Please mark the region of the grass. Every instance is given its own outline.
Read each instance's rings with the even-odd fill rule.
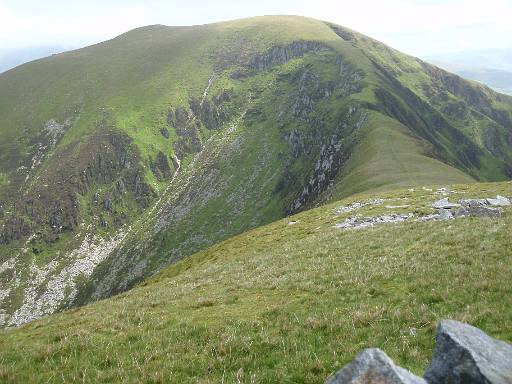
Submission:
[[[9,180],[7,175],[3,173],[0,173],[0,186],[10,185],[9,184]]]
[[[354,154],[346,166],[343,173],[339,175],[337,182],[331,193],[333,199],[337,199],[366,191],[375,191],[409,187],[422,184],[465,183],[473,181],[471,177],[459,170],[449,166],[428,155],[431,149],[423,142],[411,135],[407,128],[395,120],[380,114],[372,112],[362,134],[366,138],[354,149]]]
[[[190,97],[200,97],[215,70],[219,78],[210,89],[210,97],[228,89],[234,94],[227,104],[230,121],[218,131],[204,132],[203,141],[212,138],[200,154],[185,157],[177,180],[161,198],[158,209],[139,210],[129,196],[114,205],[134,230],[84,285],[112,289],[150,274],[168,264],[249,229],[281,218],[312,177],[321,151],[354,106],[369,116],[359,132],[349,132],[340,139],[343,154],[349,159],[328,192],[334,200],[360,192],[372,193],[414,186],[473,182],[471,177],[431,156],[432,150],[427,141],[413,135],[414,129],[375,111],[383,110],[374,90],[384,88],[397,97],[396,114],[412,115],[417,112],[394,82],[380,78],[375,63],[389,69],[394,79],[439,110],[443,107],[425,93],[435,84],[418,61],[359,35],[351,42],[340,39],[326,23],[301,17],[264,17],[193,27],[152,26],[134,30],[104,43],[30,63],[0,75],[0,194],[9,212],[17,201],[9,201],[24,181],[24,173],[13,171],[30,162],[45,123],[51,119],[74,122],[53,153],[72,147],[77,155],[104,120],[130,136],[139,154],[145,180],[161,193],[168,184],[157,181],[148,166],[159,151],[172,157],[177,136],[171,127],[169,140],[160,134],[170,108],[188,105]],[[330,206],[299,215],[300,224],[292,226],[283,221],[227,241],[169,269],[136,290],[101,303],[3,334],[0,355],[0,381],[73,381],[83,376],[96,381],[218,381],[269,382],[320,382],[365,345],[385,346],[393,357],[421,372],[432,347],[432,330],[441,315],[465,318],[509,339],[509,327],[500,332],[496,324],[509,321],[508,311],[497,312],[484,321],[487,310],[501,307],[491,292],[503,294],[508,268],[498,271],[503,250],[509,249],[501,229],[511,223],[508,215],[502,221],[472,220],[431,224],[412,224],[406,234],[401,227],[376,228],[365,232],[338,232],[331,227],[337,220]],[[318,75],[320,84],[344,80],[334,59],[337,55],[363,75],[360,92],[348,96],[342,91],[320,99],[305,120],[291,114],[298,97],[299,80],[307,69]],[[269,70],[237,81],[230,76],[238,67],[219,70],[222,59],[243,63],[252,55],[298,40],[317,40],[335,49],[294,59]],[[42,244],[37,257],[30,251],[22,255],[16,271],[22,284],[1,306],[11,313],[23,303],[23,289],[30,281],[31,264],[57,260],[61,269],[70,261],[61,256],[75,248],[86,231],[66,233],[56,244]],[[95,183],[80,199],[81,221],[92,234],[107,237],[116,231],[110,220],[108,229],[98,227],[103,208],[90,204],[96,191],[103,199],[115,185]],[[465,106],[468,118],[452,119],[455,128],[467,133],[483,149],[483,133],[498,123]],[[491,259],[487,274],[490,296],[474,299],[453,285],[458,273],[472,275],[461,286],[467,290],[481,283],[470,271]],[[503,164],[487,151],[480,161],[481,169],[469,169],[486,181],[504,178]],[[53,162],[51,157],[26,184],[36,186],[37,177],[53,166],[66,175],[71,164]],[[509,117],[512,99],[492,96],[489,106]],[[285,138],[292,130],[300,133],[304,151],[296,157]],[[0,248],[1,263],[19,252],[26,238]],[[437,138],[456,162],[460,143],[442,135]],[[414,193],[402,192],[421,213],[424,190]],[[485,193],[509,193],[509,183],[475,187],[489,189]],[[12,280],[12,269],[0,275],[8,285]],[[417,338],[407,334],[409,326],[420,329]],[[461,97],[449,94],[448,102],[461,102]],[[457,261],[453,271],[445,254]],[[373,207],[366,212],[375,214],[384,208]],[[424,112],[419,120],[435,121]],[[497,133],[504,144],[505,128]],[[478,306],[463,312],[470,301]],[[308,205],[329,200],[326,195]],[[472,89],[483,98],[485,89]],[[424,288],[431,285],[436,289],[435,295]],[[488,250],[479,250],[480,241]],[[502,156],[512,156],[508,148]],[[473,256],[475,265],[465,259]]]
[[[34,322],[18,329],[4,331],[0,340],[0,378],[5,382],[163,382],[201,383],[237,382],[248,383],[322,383],[328,375],[340,368],[364,347],[380,347],[399,363],[421,374],[429,361],[434,343],[435,326],[440,319],[451,318],[474,324],[494,336],[512,342],[511,262],[512,252],[509,235],[512,225],[512,212],[508,207],[500,219],[469,218],[450,221],[381,226],[366,230],[339,231],[333,228],[334,224],[355,213],[367,216],[389,211],[384,205],[364,208],[360,211],[336,216],[335,209],[340,206],[378,196],[362,195],[299,214],[227,240],[166,269],[135,289],[110,299]],[[380,193],[379,197],[389,199],[389,204],[410,205],[397,210],[429,213],[430,203],[440,197],[433,186],[433,192],[421,188]],[[456,184],[450,199],[510,195],[512,184]]]

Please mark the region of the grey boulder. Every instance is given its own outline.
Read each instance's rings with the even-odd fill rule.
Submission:
[[[431,384],[512,384],[512,345],[502,341],[492,338],[478,328],[452,320],[443,320],[438,326],[436,346],[432,361],[424,376],[427,382]]]
[[[432,204],[433,207],[439,209],[449,209],[461,206],[459,204],[451,203],[449,202],[448,198],[444,198],[437,201]]]
[[[501,208],[497,207],[490,207],[489,205],[506,205],[504,200],[500,200],[501,196],[496,199],[472,199],[460,200],[461,207],[455,212],[455,217],[473,216],[474,217],[485,217],[496,218],[500,217],[502,212]],[[488,201],[494,202],[492,204]]]
[[[502,212],[500,208],[494,208],[483,206],[475,206],[473,207],[468,207],[467,210],[468,211],[470,216],[479,217],[483,217],[496,218],[500,217]]]
[[[464,199],[459,201],[462,207],[468,208],[471,207],[478,207],[487,205],[487,199]]]
[[[487,203],[494,206],[507,206],[511,205],[511,203],[509,199],[505,197],[499,195],[494,199],[487,199]]]
[[[353,361],[327,380],[325,384],[427,384],[425,380],[412,374],[407,370],[395,365],[393,361],[380,349],[366,349],[359,354]]]

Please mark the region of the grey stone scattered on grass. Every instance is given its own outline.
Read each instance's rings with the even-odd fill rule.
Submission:
[[[336,209],[336,213],[339,214],[346,213],[368,206],[372,206],[381,205],[383,204],[385,200],[383,199],[374,199],[370,200],[361,202],[355,202],[349,205],[343,206]]]
[[[412,213],[407,214],[392,214],[384,215],[373,217],[366,217],[356,216],[348,218],[344,221],[335,225],[335,228],[340,229],[360,229],[365,228],[372,227],[379,224],[386,224],[403,222],[413,217]]]

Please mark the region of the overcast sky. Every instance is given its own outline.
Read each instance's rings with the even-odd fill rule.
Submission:
[[[236,18],[273,14],[293,14],[313,17],[334,22],[369,35],[398,49],[417,56],[464,50],[507,47],[512,46],[512,0],[312,0],[185,0],[147,0],[143,1],[125,0],[92,0],[82,1],[60,0],[0,0],[0,48],[20,48],[45,45],[74,47],[87,45],[111,38],[133,28],[150,24],[183,25],[199,24]]]

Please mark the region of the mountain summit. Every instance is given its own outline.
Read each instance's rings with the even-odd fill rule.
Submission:
[[[499,94],[480,84],[470,82],[343,27],[303,17],[271,16],[189,27],[150,26],[136,29],[104,43],[38,60],[0,74],[0,325],[16,326],[56,311],[122,292],[167,265],[249,229],[355,193],[421,185],[505,180],[512,177],[512,97]]]

